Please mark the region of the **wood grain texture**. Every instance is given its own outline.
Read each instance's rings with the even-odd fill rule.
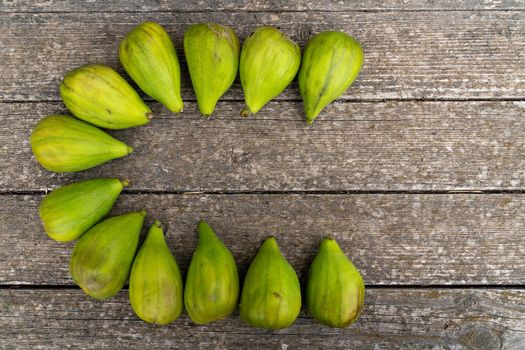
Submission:
[[[177,12],[186,11],[223,11],[227,10],[244,11],[303,11],[310,10],[333,11],[392,10],[491,10],[502,9],[506,10],[525,9],[525,4],[519,0],[486,0],[482,1],[474,0],[427,0],[423,1],[411,0],[390,0],[386,1],[376,0],[354,1],[345,1],[327,0],[323,1],[305,0],[290,1],[284,0],[269,0],[205,1],[189,1],[178,0],[169,2],[160,0],[148,1],[125,1],[121,0],[104,2],[98,1],[65,0],[45,1],[15,0],[1,0],[0,12],[66,12],[127,11],[156,12],[173,11]]]
[[[206,219],[231,249],[243,274],[265,237],[272,234],[276,235],[284,255],[296,269],[303,283],[310,263],[317,251],[321,239],[328,234],[335,237],[343,249],[359,268],[366,283],[370,285],[493,284],[525,284],[525,249],[523,234],[525,227],[525,195],[484,194],[474,195],[459,194],[449,195],[293,195],[289,194],[251,195],[209,195],[123,194],[117,203],[114,214],[145,208],[148,212],[148,224],[156,217],[167,227],[168,244],[174,250],[183,272],[187,269],[191,255],[196,245],[198,221]],[[0,284],[70,285],[68,262],[73,243],[64,244],[52,241],[43,231],[36,212],[41,196],[21,195],[3,195],[0,215]]]
[[[238,349],[375,349],[520,350],[525,349],[525,151],[525,1],[518,0],[414,0],[316,1],[310,0],[176,1],[50,1],[0,0],[0,299],[0,349],[123,348]],[[44,234],[37,212],[42,192],[76,180],[102,176],[129,177],[133,182],[117,202],[112,214],[147,208],[147,226],[157,217],[167,228],[167,239],[185,275],[196,242],[198,221],[205,218],[233,251],[242,278],[261,242],[269,234],[277,235],[282,251],[297,271],[304,288],[306,272],[323,236],[333,235],[360,270],[368,286],[364,312],[358,323],[342,331],[318,325],[304,310],[293,327],[275,333],[248,328],[236,314],[211,326],[195,326],[186,315],[168,328],[145,325],[132,314],[125,290],[107,302],[95,302],[74,287],[67,268],[72,245],[54,242]],[[109,64],[122,73],[116,53],[120,39],[133,27],[144,20],[159,21],[174,39],[182,65],[182,84],[185,112],[177,117],[146,97],[156,116],[149,126],[111,133],[137,149],[133,155],[81,173],[64,175],[47,172],[34,160],[27,140],[36,122],[49,113],[66,112],[57,95],[59,82],[67,70],[92,61]],[[254,118],[239,118],[243,96],[238,80],[218,106],[216,116],[208,120],[199,117],[182,52],[182,34],[189,24],[212,21],[232,26],[243,40],[258,25],[276,25],[303,46],[310,36],[322,30],[346,30],[363,44],[366,64],[356,82],[336,104],[330,105],[312,128],[305,125],[296,82]],[[450,194],[446,191],[485,191],[502,193]]]
[[[325,30],[343,30],[355,36],[362,44],[365,55],[365,64],[356,82],[342,98],[355,100],[410,99],[525,99],[525,11],[452,11],[434,12],[430,11],[342,12],[245,12],[229,11],[218,12],[167,13],[163,12],[147,13],[134,12],[130,13],[0,13],[0,100],[17,101],[58,100],[58,86],[64,74],[72,68],[91,62],[106,63],[122,71],[118,63],[118,44],[125,33],[142,21],[149,20],[157,21],[164,25],[172,37],[182,59],[182,35],[187,26],[194,23],[214,21],[233,26],[241,38],[245,38],[255,27],[262,25],[275,25],[303,45],[313,33]],[[183,99],[194,99],[185,64],[183,61]],[[293,83],[279,98],[283,99],[299,99],[297,84]],[[236,83],[225,97],[231,100],[243,99],[240,84]]]
[[[0,139],[4,141],[0,149],[0,191],[25,191],[44,190],[76,180],[98,176],[114,176],[132,179],[130,189],[138,191],[274,191],[289,190],[335,191],[348,190],[493,190],[504,189],[521,190],[525,188],[525,106],[523,102],[430,102],[336,103],[328,107],[312,128],[303,121],[301,102],[282,102],[270,104],[257,115],[246,119],[239,116],[241,102],[222,102],[217,106],[216,116],[208,120],[200,116],[195,103],[187,103],[185,112],[178,117],[157,104],[152,104],[155,117],[148,126],[112,133],[135,148],[132,155],[84,172],[65,175],[48,172],[39,165],[32,155],[28,139],[35,124],[45,115],[67,111],[60,103],[0,103]]]
[[[49,349],[78,348],[87,349],[144,348],[209,349],[284,349],[390,349],[520,350],[525,347],[525,291],[511,289],[463,290],[431,289],[427,290],[371,289],[365,294],[366,306],[358,322],[343,330],[332,329],[319,325],[304,310],[292,327],[276,332],[264,331],[249,327],[239,318],[237,313],[224,320],[205,326],[193,325],[186,314],[169,326],[163,327],[149,325],[137,319],[128,303],[127,293],[123,291],[109,301],[97,302],[90,299],[78,290],[0,290],[0,342],[9,349],[45,348]]]

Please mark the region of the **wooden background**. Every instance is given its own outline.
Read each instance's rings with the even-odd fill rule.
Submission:
[[[241,349],[525,349],[525,2],[521,0],[477,1],[368,0],[359,2],[299,0],[249,1],[50,1],[2,0],[0,6],[0,347],[7,349],[122,348]],[[155,216],[167,226],[169,243],[185,273],[196,242],[197,220],[207,219],[236,255],[242,276],[264,237],[275,233],[284,253],[303,280],[323,235],[334,235],[362,273],[367,285],[364,313],[357,323],[341,331],[318,325],[304,310],[294,326],[274,333],[247,327],[236,315],[208,326],[194,326],[185,314],[170,327],[154,327],[139,321],[129,307],[126,290],[105,303],[91,300],[73,285],[66,268],[73,244],[55,243],[44,234],[37,215],[38,203],[47,191],[72,181],[99,176],[125,177],[134,180],[115,206],[114,213],[147,208],[150,223]],[[87,62],[103,62],[123,71],[118,62],[117,46],[125,33],[144,20],[160,21],[174,39],[182,63],[185,112],[177,117],[148,99],[156,117],[148,126],[111,133],[135,147],[133,155],[81,173],[64,175],[47,172],[36,163],[27,140],[36,122],[47,114],[67,111],[59,99],[58,85],[65,72]],[[199,116],[182,54],[182,33],[189,24],[210,21],[233,26],[242,40],[258,25],[275,25],[303,45],[312,34],[329,29],[345,30],[362,42],[366,61],[357,82],[310,127],[304,122],[296,82],[253,118],[239,118],[243,96],[238,81],[218,105],[215,116],[207,120]]]

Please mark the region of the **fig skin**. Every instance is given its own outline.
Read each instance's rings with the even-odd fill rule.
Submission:
[[[120,61],[127,73],[140,88],[144,92],[167,107],[171,112],[178,113],[183,111],[183,105],[180,90],[181,81],[180,76],[180,66],[175,48],[171,39],[163,27],[159,24],[155,22],[143,22],[131,30],[122,40],[119,47],[119,55]]]
[[[239,70],[241,83],[244,93],[246,106],[240,115],[245,116],[257,113],[264,105],[284,91],[286,87],[290,84],[296,75],[299,69],[301,60],[301,51],[298,45],[276,28],[269,26],[264,26],[256,29],[244,42],[241,50]]]
[[[242,290],[240,306],[240,315],[242,319],[252,326],[272,330],[276,330],[288,327],[294,322],[299,314],[301,306],[301,292],[298,278],[293,268],[282,255],[277,244],[275,237],[270,236],[265,241],[248,269]]]
[[[213,112],[217,102],[223,94],[227,91],[234,81],[238,71],[240,51],[240,43],[233,29],[214,23],[201,23],[189,27],[184,34],[184,50],[189,71],[193,87],[196,95],[200,113],[204,116],[210,116]]]
[[[145,240],[136,257],[131,270],[129,285],[129,298],[133,309],[137,316],[147,322],[162,325],[168,324],[176,320],[180,315],[183,309],[183,284],[180,271],[177,263],[166,243],[160,221],[156,221],[150,228]]]
[[[206,324],[227,317],[236,309],[239,293],[239,278],[236,263],[230,251],[206,222],[202,221],[199,224],[199,240],[188,270],[184,294],[185,306],[190,318],[197,324]]]
[[[84,234],[77,242],[73,250],[70,261],[70,273],[73,280],[85,293],[94,298],[100,300],[108,299],[120,291],[128,278],[136,251],[146,211],[133,212],[109,218],[97,224]]]
[[[347,326],[355,321],[359,316],[363,308],[365,291],[365,286],[362,278],[358,270],[343,252],[337,243],[333,238],[327,237],[322,240],[319,251],[312,263],[309,272],[306,293],[307,306],[311,315],[321,323],[331,327],[342,328]]]
[[[130,182],[117,179],[105,178],[98,178],[73,183],[66,185],[54,190],[45,196],[41,202],[39,208],[39,213],[45,230],[49,237],[57,241],[65,242],[77,239],[86,231],[98,222],[109,213],[122,190]]]
[[[361,68],[363,61],[363,50],[357,40],[343,32],[321,32],[310,39],[304,48],[302,62],[298,77],[299,87],[303,100],[305,117],[308,124],[312,124],[317,117],[324,108],[343,94],[356,78]]]
[[[82,171],[104,163],[110,160],[123,157],[131,153],[133,148],[118,140],[92,125],[71,117],[62,115],[51,115],[45,117],[37,123],[30,137],[31,148],[38,162],[47,170],[60,173]]]
[[[101,64],[88,64],[69,71],[65,76],[60,86],[60,94],[63,101],[70,112],[78,118],[96,126],[109,129],[121,129],[144,125],[150,122],[153,116],[151,111],[133,88],[129,85],[125,79],[109,66]]]

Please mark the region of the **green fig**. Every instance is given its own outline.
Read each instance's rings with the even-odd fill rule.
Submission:
[[[108,214],[122,190],[129,182],[117,179],[105,178],[99,178],[82,181],[63,186],[46,195],[40,204],[39,213],[46,231],[49,237],[57,241],[64,242],[74,240],[78,238],[86,231]]]
[[[302,63],[298,78],[299,86],[304,103],[304,107],[307,123],[311,125],[323,108],[343,94],[356,78],[361,68],[363,60],[363,52],[359,42],[352,37],[342,32],[323,32],[316,35],[309,40],[304,49]]]
[[[207,116],[212,114],[219,99],[228,89],[234,81],[238,70],[240,45],[237,37],[233,29],[214,23],[203,23],[190,26],[186,31],[184,35],[184,50],[192,82],[201,114]]]
[[[133,212],[109,218],[99,223],[83,234],[77,242],[72,253],[69,266],[71,275],[76,284],[87,294],[96,299],[102,300],[112,297],[120,291],[128,278],[137,247],[146,211],[138,212]]]
[[[167,107],[171,111],[177,113],[181,112],[183,108],[183,103],[180,92],[180,67],[175,48],[171,39],[164,29],[160,24],[153,22],[144,22],[133,29],[128,33],[120,43],[119,54],[120,61],[128,74],[144,92]]]
[[[335,240],[327,237],[321,242],[320,249],[313,261],[310,268],[307,285],[306,296],[308,309],[312,316],[320,322],[331,327],[342,328],[354,322],[359,316],[363,307],[365,288],[363,280],[359,272],[343,252]]]
[[[31,134],[30,139],[32,150],[36,158],[43,167],[50,171],[59,172],[73,172],[88,169],[113,159],[123,157],[132,152],[133,148],[91,125],[71,117],[60,115],[51,115],[40,120]]]
[[[176,261],[165,241],[164,234],[159,221],[155,222],[150,228],[145,240],[136,257],[131,270],[129,285],[129,298],[133,309],[137,316],[146,322],[163,325],[171,323],[179,317],[183,308],[183,284],[180,271]]]
[[[265,241],[248,269],[241,294],[240,311],[241,318],[251,325],[257,327],[273,330],[285,328],[291,325],[299,314],[301,306],[301,292],[298,278],[293,268],[282,255],[277,244],[275,237],[269,237]]]
[[[280,31],[273,27],[268,26],[264,26],[257,29],[247,38],[242,47],[240,58],[240,64],[239,68],[241,84],[244,92],[246,106],[240,115],[246,116],[257,113],[265,104],[277,96],[290,84],[297,73],[301,60],[301,51],[298,45]]]
[[[239,279],[235,261],[231,253],[206,222],[201,221],[199,225],[199,239],[197,247],[194,253],[189,267],[184,294],[185,307],[191,319],[198,324],[206,324],[228,316],[233,312],[237,304],[239,292]]]
[[[76,117],[99,127],[111,129],[121,129],[148,124],[152,116],[151,110],[145,104],[137,93],[118,73],[108,66],[100,64],[88,64],[69,71],[65,76],[60,87],[60,94],[65,105]]]

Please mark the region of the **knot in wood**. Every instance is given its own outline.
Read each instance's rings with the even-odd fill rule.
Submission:
[[[498,350],[502,348],[502,340],[501,336],[497,330],[492,329],[485,326],[474,326],[464,332],[461,338],[461,343],[469,349],[476,350]]]
[[[464,293],[460,294],[454,298],[454,303],[458,311],[465,311],[472,310],[478,305],[480,301],[477,296],[476,296],[472,294],[471,294]]]

